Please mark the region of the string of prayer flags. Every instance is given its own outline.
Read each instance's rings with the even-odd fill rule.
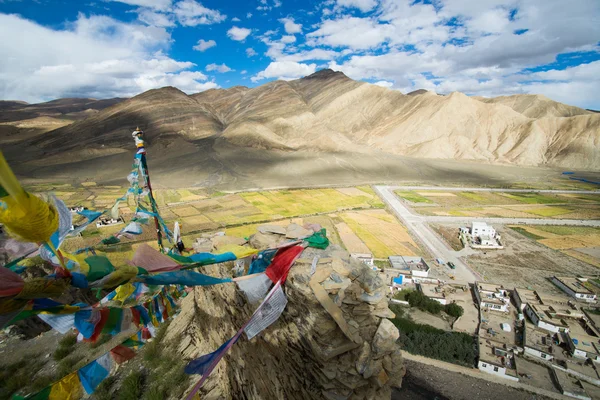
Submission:
[[[156,285],[179,284],[187,286],[206,286],[232,282],[232,279],[228,278],[222,279],[213,277],[190,271],[178,271],[174,272],[161,273],[154,275],[149,275],[136,278],[141,282],[152,285]]]
[[[245,294],[250,304],[255,304],[262,300],[272,284],[272,282],[268,276],[264,273],[260,273],[258,274],[250,275],[243,277],[237,278],[236,283],[241,291]]]
[[[143,268],[150,273],[157,272],[166,272],[181,269],[181,266],[171,258],[150,247],[148,244],[142,244],[137,249],[130,263],[135,266]]]
[[[206,380],[223,357],[229,350],[239,339],[249,326],[250,328],[250,334],[246,334],[253,337],[261,331],[272,324],[280,316],[287,301],[281,289],[282,282],[278,281],[255,311],[252,316],[238,331],[233,337],[224,343],[214,352],[193,360],[185,367],[184,371],[189,374],[199,374],[203,376],[186,397],[186,400],[191,400],[202,386]]]
[[[268,266],[270,265],[274,257],[278,250],[279,249],[270,249],[261,251],[251,263],[249,268],[248,275],[260,273],[265,271]]]
[[[19,293],[23,288],[25,284],[21,276],[9,269],[8,268],[0,267],[0,297],[4,297],[13,296]]]
[[[293,264],[303,251],[305,247],[298,245],[279,249],[272,262],[266,270],[265,272],[268,277],[275,283],[280,281],[284,283]]]
[[[108,377],[112,368],[112,360],[109,353],[107,353],[83,367],[78,371],[78,374],[81,384],[88,395],[94,393],[95,390],[102,381]]]

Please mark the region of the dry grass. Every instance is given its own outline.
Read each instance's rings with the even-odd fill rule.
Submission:
[[[346,249],[350,253],[369,253],[372,251],[365,244],[354,232],[344,221],[335,225],[338,233]]]
[[[419,251],[418,247],[408,233],[405,227],[396,221],[391,222],[386,216],[386,212],[382,210],[362,211],[342,213],[340,216],[343,220],[364,243],[376,258],[383,258],[393,255],[401,254],[404,255],[416,255]]]

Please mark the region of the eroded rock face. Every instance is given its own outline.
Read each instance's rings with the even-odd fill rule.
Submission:
[[[369,273],[365,265],[348,257],[347,253],[333,246],[325,250],[306,249],[301,258],[311,260],[316,254],[327,261],[318,263],[315,274],[310,276],[310,263],[296,263],[290,272],[284,289],[289,302],[280,320],[249,342],[244,336],[223,359],[200,391],[200,398],[208,399],[390,399],[392,387],[400,387],[405,370],[401,354],[396,342],[399,332],[392,323],[379,315],[390,313],[385,296],[373,304],[374,297],[383,287],[381,280]],[[232,283],[210,287],[198,287],[183,300],[181,313],[169,327],[165,343],[185,358],[190,359],[214,351],[248,320],[255,307],[248,304],[243,294]],[[214,276],[231,276],[226,266],[205,267],[202,272]]]

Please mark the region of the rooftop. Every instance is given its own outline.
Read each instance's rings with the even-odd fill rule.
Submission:
[[[553,339],[551,334],[546,331],[539,329],[529,322],[526,322],[525,329],[526,327],[525,336],[525,345],[539,350],[549,354],[553,354]]]
[[[485,340],[489,340],[505,344],[510,348],[516,346],[515,327],[516,316],[514,311],[507,313],[498,313],[485,310],[481,310],[481,322],[479,332],[480,339]],[[508,324],[511,328],[511,332],[507,332],[502,329],[502,324]]]
[[[488,283],[482,282],[476,282],[476,287],[478,291],[497,292],[508,290],[499,284]]]
[[[591,295],[595,294],[591,289],[587,287],[586,282],[587,279],[571,277],[559,277],[555,276],[554,278],[559,281],[574,292],[587,295]]]
[[[407,271],[412,270],[429,271],[429,267],[427,263],[421,257],[407,256],[388,256],[389,260],[393,268]]]
[[[473,221],[472,223],[472,227],[473,229],[477,228],[481,229],[482,228],[487,228],[488,226],[488,224],[484,222]]]
[[[575,321],[569,324],[569,332],[568,334],[573,343],[578,350],[600,354],[598,347],[600,347],[599,338],[598,336],[592,335],[594,334],[583,325],[586,324],[582,321]]]

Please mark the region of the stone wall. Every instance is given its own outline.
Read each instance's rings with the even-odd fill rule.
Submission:
[[[386,317],[394,316],[388,308],[384,284],[376,273],[335,246],[325,250],[307,249],[291,270],[284,289],[289,301],[284,313],[278,321],[250,342],[243,336],[220,363],[200,391],[200,398],[207,399],[390,399],[392,387],[400,387],[405,370],[402,357],[396,341],[400,333]],[[208,287],[198,287],[183,300],[181,312],[169,327],[165,340],[166,345],[186,359],[192,359],[215,350],[235,333],[251,315],[256,306],[251,306],[233,283]],[[202,272],[215,276],[230,276],[231,265],[218,265],[203,268]],[[315,275],[310,275],[311,263],[314,256],[320,256]],[[193,375],[192,385],[201,377]]]

